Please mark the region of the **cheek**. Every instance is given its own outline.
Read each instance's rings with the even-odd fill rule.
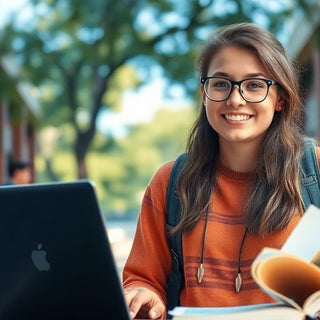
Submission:
[[[221,117],[218,111],[219,107],[215,105],[211,105],[214,103],[208,101],[205,107],[207,118],[207,119],[210,124],[212,128],[216,128],[221,120]]]
[[[270,103],[266,105],[260,110],[261,116],[266,118],[266,121],[268,118],[271,122],[273,118],[276,111],[276,105],[274,103]],[[259,110],[257,112],[259,115]]]

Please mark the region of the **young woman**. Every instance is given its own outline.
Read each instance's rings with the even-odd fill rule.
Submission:
[[[180,301],[182,306],[230,306],[272,302],[271,298],[261,291],[250,276],[251,263],[263,247],[281,247],[298,222],[303,211],[299,182],[298,164],[303,150],[303,137],[300,126],[302,110],[297,76],[282,46],[272,34],[252,24],[242,23],[218,29],[212,36],[199,55],[198,62],[202,103],[200,112],[189,138],[187,146],[188,155],[178,181],[178,188],[182,209],[182,219],[173,232],[180,229],[183,234],[182,239],[185,285],[180,294]],[[125,294],[132,316],[139,318],[166,318],[166,282],[171,269],[171,256],[166,233],[166,192],[173,161],[161,167],[155,174],[147,188],[143,201],[132,250],[125,266],[123,276]],[[320,160],[320,149],[317,147],[317,155]]]

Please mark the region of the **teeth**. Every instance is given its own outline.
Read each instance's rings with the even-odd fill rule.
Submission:
[[[225,116],[227,120],[238,121],[248,120],[251,117],[248,115],[228,115],[226,114]]]

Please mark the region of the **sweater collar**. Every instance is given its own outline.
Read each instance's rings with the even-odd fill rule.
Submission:
[[[226,167],[221,163],[219,161],[218,166],[218,171],[220,175],[226,178],[231,180],[242,181],[247,181],[251,180],[254,176],[254,171],[244,172],[240,172],[234,171]]]

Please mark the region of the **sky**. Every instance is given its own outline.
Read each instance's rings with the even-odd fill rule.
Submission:
[[[0,0],[0,26],[4,24],[4,21],[6,21],[9,13],[19,8],[22,8],[27,1],[25,0]]]
[[[98,128],[103,132],[119,137],[123,136],[127,133],[126,126],[151,121],[158,109],[163,108],[176,109],[190,106],[190,102],[183,99],[179,93],[172,100],[164,99],[164,81],[159,74],[159,76],[153,78],[156,79],[150,83],[135,90],[129,90],[123,93],[123,104],[120,112],[102,111],[100,114],[98,120]],[[4,24],[11,12],[15,10],[19,10],[23,12],[22,19],[24,14],[27,18],[31,14],[26,5],[29,0],[0,0],[0,27]]]
[[[98,126],[101,130],[119,137],[126,135],[126,125],[133,125],[138,123],[151,121],[157,111],[162,108],[168,108],[166,109],[176,110],[180,108],[190,107],[190,101],[183,99],[177,92],[177,96],[171,100],[164,99],[164,82],[160,77],[147,85],[143,86],[136,90],[129,90],[124,92],[122,110],[119,112],[112,112],[108,111],[101,114],[98,121]]]

